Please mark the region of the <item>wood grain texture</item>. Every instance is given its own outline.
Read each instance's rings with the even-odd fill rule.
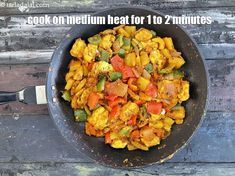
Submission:
[[[235,111],[235,92],[234,88],[235,82],[235,60],[207,60],[206,63],[208,69],[210,82],[210,93],[208,111]],[[0,90],[7,91],[15,91],[27,86],[32,85],[40,85],[45,84],[46,78],[46,73],[48,69],[48,64],[34,64],[32,65],[20,65],[4,66],[0,66]],[[20,103],[11,103],[4,105],[0,106],[0,112],[3,114],[9,114],[14,115],[15,113],[26,114],[48,114],[47,107],[46,105],[27,105]]]
[[[18,175],[27,176],[43,176],[47,175],[54,176],[59,176],[63,175],[72,176],[102,176],[106,175],[119,176],[151,176],[155,175],[159,176],[171,175],[171,176],[175,175],[176,176],[180,175],[183,176],[187,175],[194,176],[212,176],[210,175],[217,176],[234,176],[235,167],[234,163],[225,164],[221,163],[222,164],[208,163],[187,163],[189,164],[181,163],[167,163],[160,165],[155,165],[148,167],[144,169],[116,169],[104,167],[97,164],[89,163],[44,163],[26,163],[22,164],[16,163],[9,163],[5,164],[0,164],[0,174],[10,176]]]
[[[15,162],[19,163],[28,162],[26,163],[35,162],[65,162],[92,163],[94,162],[83,154],[78,152],[62,138],[50,117],[46,115],[20,115],[16,118],[12,118],[11,116],[2,116],[0,118],[0,149],[1,153],[0,158],[0,163],[5,162]],[[187,146],[176,154],[173,158],[174,159],[167,161],[172,163],[209,162],[225,162],[223,163],[235,162],[235,153],[234,149],[235,145],[235,137],[234,139],[235,132],[234,128],[235,124],[235,113],[227,113],[209,112],[206,116],[201,126]]]
[[[53,0],[55,1],[47,0],[42,1],[38,0],[34,0],[35,7],[29,8],[7,7],[7,4],[3,4],[4,8],[1,9],[0,14],[9,15],[26,13],[52,13],[75,12],[92,12],[106,8],[130,5],[149,6],[155,9],[185,9],[192,8],[190,9],[201,8],[209,8],[228,7],[235,6],[234,1],[232,0],[223,1],[215,0],[200,1],[196,0],[186,0],[182,1],[174,0],[158,0],[160,1],[150,0],[147,1],[143,0],[118,0],[120,1],[112,0],[72,0],[68,1],[64,0]],[[13,0],[7,0],[8,4],[16,2]],[[26,3],[31,1],[24,0],[19,1]],[[40,7],[36,7],[36,3],[40,5]]]
[[[19,15],[10,17],[2,16],[0,18],[0,52],[0,64],[33,63],[49,63],[52,53],[66,32],[70,29],[71,25],[41,25],[37,26],[27,25],[26,22],[28,15]],[[213,20],[212,25],[185,25],[183,26],[195,39],[207,59],[227,59],[234,58],[235,54],[235,7],[226,7],[215,11],[214,9],[198,10],[171,10],[170,12],[165,10],[165,13],[169,14],[180,15],[184,14],[191,15],[200,15],[211,16]],[[64,16],[67,14],[59,14]],[[40,15],[32,15],[36,17]],[[74,16],[74,13],[70,14]]]
[[[189,144],[170,161],[161,165],[155,165],[145,168],[124,170],[108,168],[95,163],[81,153],[76,152],[60,135],[54,124],[48,115],[47,106],[30,106],[16,103],[0,106],[0,175],[9,176],[21,175],[26,176],[30,175],[37,176],[53,175],[92,176],[102,175],[127,176],[173,175],[214,176],[235,176],[235,170],[235,101],[235,0],[224,1],[216,0],[187,0],[183,1],[177,0],[104,0],[44,0],[43,3],[50,7],[28,8],[8,7],[0,8],[0,90],[16,90],[29,85],[39,85],[45,83],[47,68],[53,51],[60,41],[63,35],[70,29],[71,25],[51,25],[31,26],[27,25],[25,20],[29,15],[38,16],[46,14],[53,15],[80,15],[94,12],[106,8],[130,5],[139,6],[148,6],[168,15],[184,15],[193,16],[198,15],[211,16],[213,20],[212,25],[183,25],[187,32],[194,37],[207,61],[206,62],[209,74],[210,84],[210,95],[208,112],[201,126]],[[16,0],[5,0],[9,3],[14,3]],[[42,3],[41,0],[34,0],[34,3]],[[30,2],[27,0],[21,0],[21,2]]]

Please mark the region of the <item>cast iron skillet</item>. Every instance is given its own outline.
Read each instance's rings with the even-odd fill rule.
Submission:
[[[109,146],[104,144],[103,139],[87,136],[84,131],[84,124],[80,123],[75,123],[73,119],[73,112],[68,103],[62,100],[61,93],[65,85],[65,75],[67,71],[67,67],[72,57],[69,53],[70,49],[76,38],[80,37],[85,39],[105,29],[115,27],[111,25],[75,25],[65,36],[53,54],[48,73],[47,88],[47,95],[49,111],[51,116],[63,137],[79,151],[85,154],[100,164],[113,167],[138,167],[163,162],[171,158],[178,150],[184,146],[193,134],[199,125],[205,113],[207,98],[208,87],[207,78],[207,74],[205,69],[204,60],[193,39],[181,28],[177,25],[150,25],[146,23],[142,25],[137,25],[138,28],[142,27],[156,31],[158,36],[168,36],[172,37],[177,50],[181,52],[187,63],[183,66],[183,70],[186,72],[187,78],[190,82],[190,94],[191,98],[184,104],[186,107],[186,115],[185,122],[181,125],[174,125],[171,133],[169,137],[161,142],[160,147],[152,147],[148,152],[139,150],[133,151],[129,151],[126,149],[114,149]],[[145,8],[129,7],[123,7],[121,8],[113,8],[94,14],[97,16],[103,16],[107,17],[107,15],[118,16],[132,15],[141,16],[154,15],[163,16],[157,12]],[[124,163],[124,159],[128,159]]]

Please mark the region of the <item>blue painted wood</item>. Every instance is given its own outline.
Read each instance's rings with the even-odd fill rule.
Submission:
[[[22,162],[92,162],[85,156],[77,152],[69,145],[68,145],[60,135],[49,116],[43,115],[36,115],[32,116],[28,115],[18,116],[0,116],[0,162],[9,162],[13,161]],[[190,143],[171,160],[168,162],[183,162],[187,163],[192,162],[235,162],[235,130],[233,130],[235,125],[235,113],[219,112],[209,112],[207,115],[201,127],[192,139]]]
[[[207,65],[209,71],[211,83],[211,91],[209,108],[211,112],[208,113],[201,127],[195,135],[192,140],[183,150],[176,154],[172,160],[162,165],[154,165],[149,167],[138,169],[124,170],[107,168],[94,163],[81,153],[77,153],[72,147],[68,145],[60,135],[47,114],[46,107],[41,107],[37,109],[36,107],[28,108],[24,106],[14,105],[0,107],[0,175],[75,175],[103,175],[171,175],[216,176],[222,175],[235,176],[235,143],[234,132],[235,123],[234,102],[235,94],[234,90],[235,84],[234,80],[235,74],[235,41],[235,5],[234,0],[223,1],[213,0],[208,1],[188,0],[182,1],[162,0],[158,1],[148,0],[84,0],[80,1],[74,0],[66,1],[68,0],[45,0],[44,2],[49,4],[49,8],[31,8],[21,12],[19,8],[0,8],[0,64],[23,64],[18,67],[11,67],[7,70],[0,66],[0,88],[6,88],[7,80],[11,80],[13,74],[17,75],[8,87],[13,88],[22,85],[22,82],[32,81],[34,83],[43,83],[45,70],[44,66],[36,68],[26,69],[35,66],[31,65],[27,67],[25,64],[32,63],[48,63],[53,50],[70,26],[53,26],[29,27],[25,26],[24,20],[26,16],[32,13],[36,16],[46,13],[50,13],[53,15],[62,15],[78,13],[90,13],[105,8],[129,4],[136,5],[146,5],[167,14],[178,15],[186,14],[189,15],[207,15],[212,16],[213,21],[212,25],[185,25],[183,26],[196,40],[208,60]],[[42,1],[34,0],[35,4]],[[37,113],[33,115],[27,114],[33,112]],[[22,115],[17,114],[22,110]],[[29,2],[26,0],[22,0],[21,2]],[[6,2],[14,2],[10,0]],[[1,115],[5,113],[9,115]]]

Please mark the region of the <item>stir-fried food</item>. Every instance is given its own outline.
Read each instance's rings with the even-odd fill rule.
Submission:
[[[114,148],[128,148],[128,150],[134,150],[136,149],[147,150],[151,147],[160,144],[161,140],[165,138],[170,134],[173,124],[182,124],[185,117],[185,109],[180,103],[189,99],[189,82],[184,79],[184,73],[179,70],[185,62],[180,52],[175,50],[172,38],[168,37],[163,38],[156,35],[155,31],[149,30],[144,28],[136,29],[136,26],[126,26],[122,25],[112,29],[108,29],[97,34],[89,38],[87,42],[80,38],[75,41],[70,52],[73,57],[68,67],[69,70],[65,77],[66,83],[62,97],[67,101],[69,101],[74,111],[75,121],[80,122],[85,122],[85,131],[87,135],[98,137],[104,137],[105,144],[109,144]]]

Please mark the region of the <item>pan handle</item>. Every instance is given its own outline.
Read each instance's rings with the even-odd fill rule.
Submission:
[[[46,91],[45,85],[42,85],[38,86],[29,86],[21,90],[16,92],[12,92],[0,91],[0,105],[3,104],[14,101],[18,101],[27,104],[47,104]]]
[[[17,101],[18,99],[17,92],[12,92],[0,91],[0,105],[3,104],[14,101]]]

